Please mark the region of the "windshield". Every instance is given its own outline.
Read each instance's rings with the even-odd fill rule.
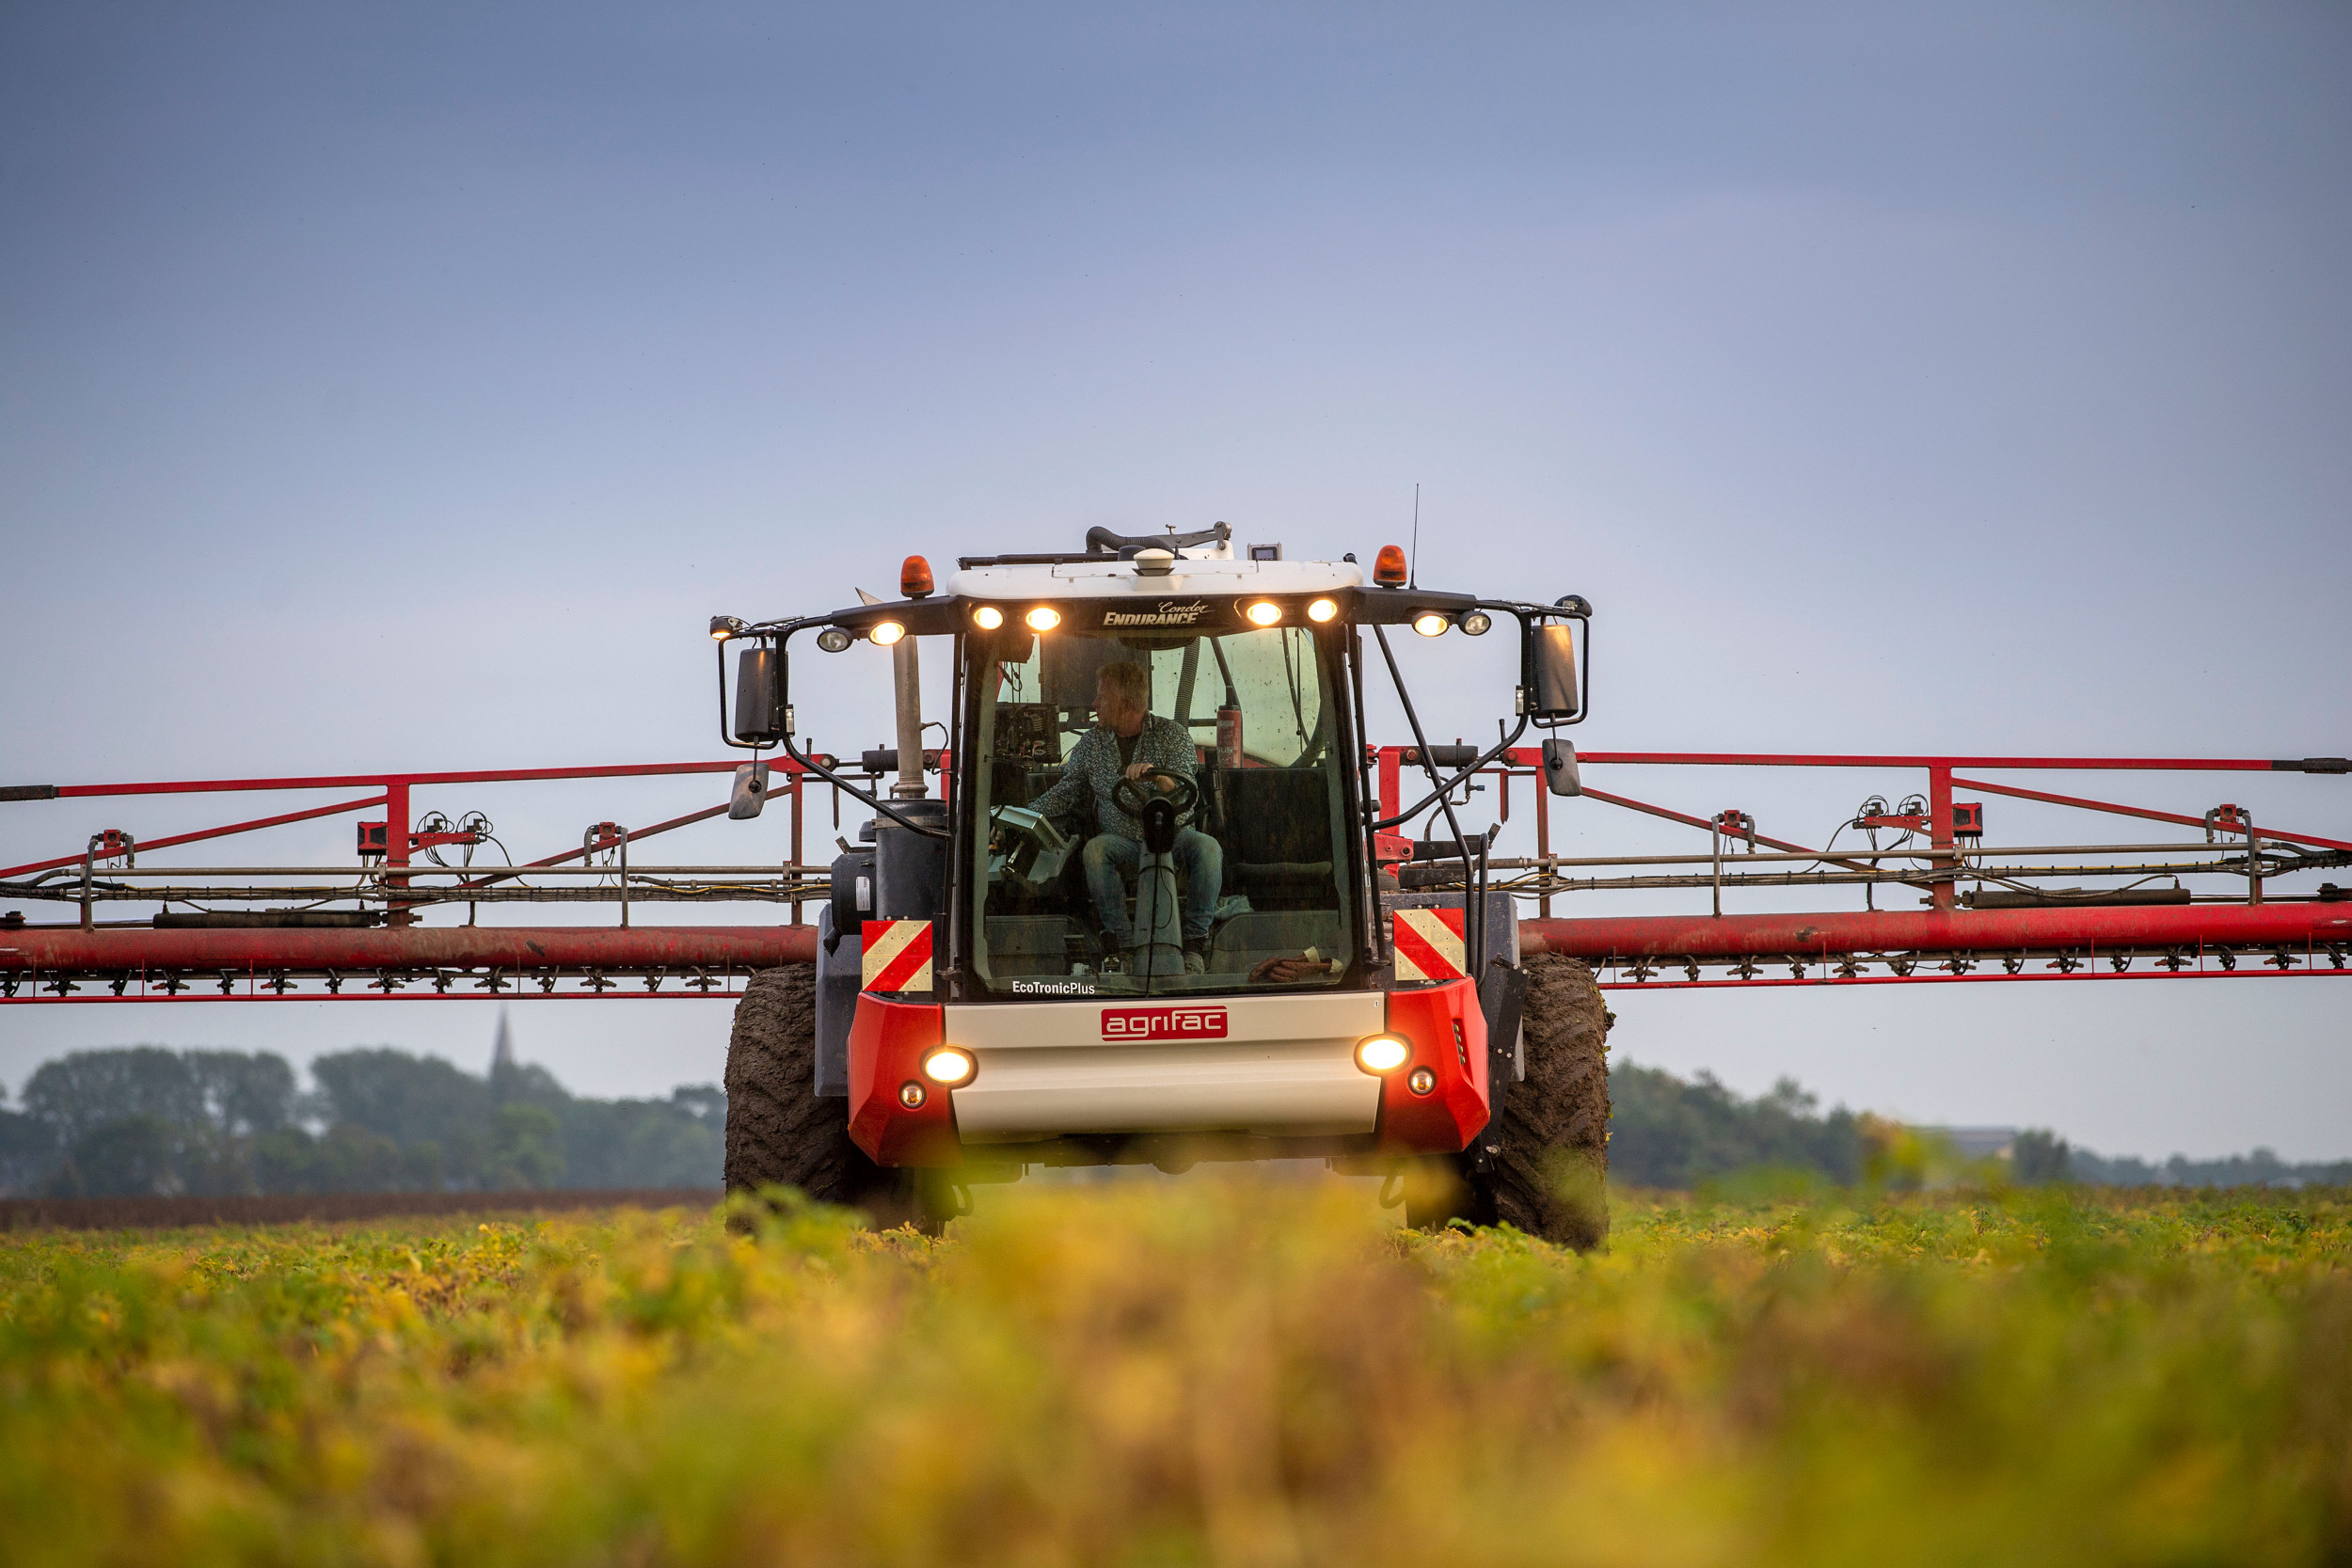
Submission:
[[[1354,950],[1343,774],[1345,759],[1333,681],[1338,634],[1293,626],[1219,632],[1059,630],[1041,637],[1010,628],[970,645],[976,692],[972,784],[986,832],[974,849],[974,970],[988,990],[1005,996],[1311,990],[1339,985]]]

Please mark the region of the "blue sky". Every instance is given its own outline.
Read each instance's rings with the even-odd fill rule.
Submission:
[[[29,782],[697,757],[711,745],[706,616],[820,608],[886,584],[898,558],[1073,544],[1088,526],[1234,525],[1301,556],[1400,540],[1422,484],[1423,577],[1497,592],[1586,593],[1602,617],[1592,747],[2291,755],[2352,752],[2344,719],[2352,495],[2352,18],[2339,6],[1837,7],[665,8],[15,8],[0,18],[0,541],[12,593],[0,772]],[[2334,981],[1622,998],[1620,1053],[1759,1089],[1777,1074],[1917,1119],[2048,1123],[2105,1149],[2344,1156],[2352,1037]],[[0,1079],[61,1049],[145,1038],[314,1051],[374,1040],[487,1059],[484,1008],[334,1006],[0,1012]],[[641,1092],[718,1074],[723,1007],[518,1007],[518,1048],[586,1089]],[[1699,813],[1740,804],[1785,837],[1817,840],[1865,794],[1917,780],[1649,777],[1618,785]],[[468,797],[534,848],[702,804],[701,785]],[[2152,780],[2129,797],[2185,813],[2242,798],[2265,819],[2344,837],[2352,783]],[[1500,647],[1415,649],[1423,712],[1450,733],[1485,734],[1507,698]],[[0,851],[24,859],[116,824],[152,836],[225,812],[67,802],[0,809]],[[882,740],[881,669],[844,666],[800,704],[811,734],[838,751]],[[2081,832],[2083,823],[1996,805],[1995,836]],[[1594,848],[1660,838],[1588,811],[1574,830]],[[733,859],[770,821],[677,842]],[[338,850],[344,827],[280,843]]]

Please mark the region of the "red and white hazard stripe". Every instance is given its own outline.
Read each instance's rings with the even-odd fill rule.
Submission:
[[[894,992],[930,990],[933,987],[932,922],[926,920],[898,919],[864,922],[862,947],[862,989],[868,991]]]
[[[1467,956],[1462,909],[1401,909],[1391,911],[1391,934],[1396,977],[1399,981],[1432,981],[1460,979],[1466,975]]]

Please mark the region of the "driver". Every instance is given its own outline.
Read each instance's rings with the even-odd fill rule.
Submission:
[[[1083,863],[1094,907],[1114,961],[1120,961],[1136,942],[1131,924],[1126,881],[1139,873],[1143,853],[1140,822],[1116,804],[1112,793],[1122,778],[1166,792],[1174,787],[1172,779],[1145,777],[1155,768],[1190,781],[1198,757],[1184,726],[1149,711],[1149,673],[1144,665],[1121,661],[1102,668],[1094,704],[1098,722],[1078,738],[1069,756],[1060,781],[1029,803],[1043,816],[1068,817],[1090,792],[1101,831],[1085,844]],[[1183,922],[1185,973],[1204,972],[1209,935],[1222,883],[1221,847],[1212,836],[1185,826],[1176,835],[1172,858],[1187,881]]]

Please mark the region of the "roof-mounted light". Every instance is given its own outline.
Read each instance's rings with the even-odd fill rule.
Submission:
[[[906,635],[906,627],[900,623],[889,620],[875,622],[868,629],[867,635],[871,641],[880,646],[892,646],[900,641]]]
[[[973,611],[972,622],[980,630],[993,630],[1003,626],[1004,614],[996,606],[981,605]]]
[[[1029,610],[1024,617],[1025,623],[1031,630],[1038,632],[1049,632],[1057,626],[1061,618],[1057,610],[1049,606],[1040,605]]]
[[[1438,610],[1424,610],[1415,615],[1411,623],[1412,628],[1422,636],[1433,638],[1440,636],[1453,625],[1450,618]]]
[[[1261,600],[1248,605],[1245,611],[1246,617],[1252,625],[1262,627],[1269,627],[1279,625],[1284,616],[1280,605],[1269,600]]]
[[[1474,610],[1464,612],[1455,623],[1465,634],[1475,637],[1484,635],[1492,626],[1492,617],[1483,610]]]
[[[1310,620],[1318,624],[1328,623],[1336,617],[1339,611],[1336,602],[1328,598],[1317,598],[1310,603],[1307,612]]]
[[[723,641],[742,633],[746,628],[746,624],[741,618],[730,615],[713,615],[709,624],[709,634],[714,641]]]
[[[1389,588],[1400,588],[1406,584],[1410,573],[1404,549],[1391,544],[1380,547],[1375,558],[1373,576],[1376,585]]]
[[[900,584],[902,595],[910,599],[919,599],[929,596],[933,591],[933,576],[927,559],[920,555],[909,555],[902,563]]]
[[[816,642],[820,649],[829,653],[836,653],[847,650],[854,641],[853,635],[846,629],[836,626],[827,626],[818,633]]]

